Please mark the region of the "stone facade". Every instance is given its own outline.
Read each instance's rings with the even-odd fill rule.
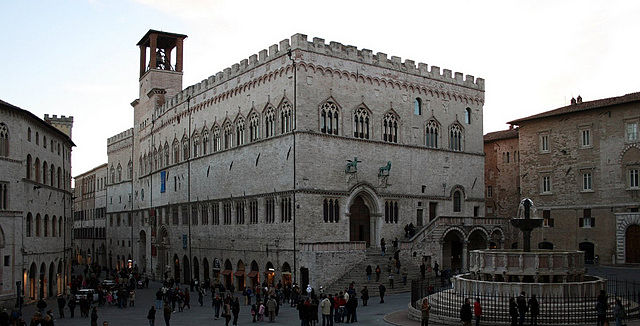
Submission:
[[[578,98],[568,106],[510,122],[519,126],[520,178],[522,196],[532,198],[538,209],[538,217],[545,218],[545,227],[533,232],[532,243],[538,243],[541,248],[578,249],[585,251],[585,259],[590,262],[596,254],[602,263],[625,263],[619,248],[620,244],[627,241],[616,222],[621,213],[638,212],[640,205],[640,189],[637,184],[637,172],[640,168],[640,144],[638,138],[638,125],[640,121],[640,92],[617,97],[585,102]]]
[[[225,279],[239,286],[264,277],[288,280],[291,274],[301,284],[325,285],[340,276],[341,270],[328,271],[315,268],[337,257],[359,259],[365,250],[305,251],[300,247],[316,244],[362,241],[368,246],[378,246],[381,239],[404,238],[403,226],[412,223],[422,229],[440,216],[475,219],[484,215],[484,189],[482,133],[483,80],[427,65],[378,53],[319,39],[308,42],[305,35],[297,34],[196,84],[182,89],[182,69],[155,69],[141,61],[140,98],[134,101],[134,128],[108,140],[109,170],[133,159],[133,178],[110,178],[107,193],[109,265],[122,267],[128,259],[156,277],[172,276],[181,280]],[[172,44],[182,44],[183,35],[151,31],[140,41],[141,53],[154,44],[164,43],[170,53]]]
[[[46,298],[64,292],[71,252],[70,219],[72,208],[72,196],[70,184],[71,159],[71,147],[75,145],[66,134],[29,112],[0,100],[0,255],[2,262],[0,269],[0,302],[7,301],[14,303],[19,289],[26,302],[42,297]]]
[[[74,258],[79,264],[86,264],[97,263],[103,266],[107,266],[106,253],[106,245],[105,241],[106,233],[106,200],[107,178],[107,163],[102,165],[74,177],[74,207],[73,230]]]

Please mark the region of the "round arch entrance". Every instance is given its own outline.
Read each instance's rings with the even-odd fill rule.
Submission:
[[[640,263],[640,225],[634,224],[628,227],[625,233],[625,263]]]
[[[454,270],[463,268],[462,263],[463,248],[464,236],[462,232],[456,229],[450,229],[445,235],[443,239],[442,250],[442,269],[449,269]]]

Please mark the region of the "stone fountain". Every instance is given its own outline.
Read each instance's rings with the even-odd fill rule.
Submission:
[[[540,300],[543,308],[552,297],[556,308],[564,304],[568,312],[574,309],[593,310],[594,303],[585,298],[596,298],[600,291],[606,289],[606,280],[600,277],[585,275],[584,251],[531,249],[531,232],[542,226],[543,220],[535,217],[536,210],[532,200],[525,198],[520,203],[517,217],[511,219],[511,224],[523,233],[523,249],[498,249],[474,250],[469,253],[469,273],[452,277],[452,288],[433,294],[428,297],[432,306],[431,315],[434,320],[445,324],[458,325],[460,319],[451,315],[452,308],[457,311],[465,298],[479,298],[486,303],[518,296],[523,291],[528,296],[535,294]],[[508,312],[501,304],[484,308],[484,314],[488,320],[493,320],[498,324],[508,324]],[[410,303],[409,316],[415,319],[419,317],[418,310],[412,308]],[[546,325],[563,325],[559,318],[557,324],[553,319],[544,321]],[[584,302],[579,301],[584,298]]]

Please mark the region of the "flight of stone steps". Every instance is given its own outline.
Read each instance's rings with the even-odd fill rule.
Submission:
[[[383,257],[379,248],[368,248],[366,252],[366,256],[364,260],[345,273],[345,274],[332,284],[325,288],[325,293],[335,294],[348,289],[350,282],[355,282],[355,287],[358,298],[360,297],[360,292],[364,286],[367,286],[370,296],[372,300],[379,296],[378,286],[381,281],[387,289],[386,294],[391,294],[407,292],[411,292],[411,279],[420,279],[420,268],[411,261],[401,259],[401,266],[406,266],[408,274],[406,286],[402,282],[402,274],[395,274],[395,268],[391,269],[394,277],[394,288],[390,288],[387,269],[387,265],[389,258],[394,256],[388,252]],[[367,281],[366,272],[367,265],[371,265],[373,271],[371,281]],[[376,279],[375,269],[378,264],[381,270],[380,281],[376,283]],[[427,273],[425,277],[434,277],[433,273]]]

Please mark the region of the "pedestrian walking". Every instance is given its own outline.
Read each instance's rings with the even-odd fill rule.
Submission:
[[[156,297],[155,304],[155,308],[158,310],[162,309],[163,298],[164,294],[163,295],[162,289],[158,289],[158,290],[155,295]]]
[[[223,316],[225,319],[225,326],[229,326],[229,323],[231,319],[231,301],[230,297],[227,297],[224,301],[223,312]]]
[[[421,326],[428,326],[430,311],[431,307],[429,303],[428,298],[424,297],[421,308]]]
[[[516,302],[514,298],[512,296],[509,301],[509,313],[511,320],[511,326],[517,326],[518,322],[518,307]]]
[[[384,303],[384,296],[386,291],[386,287],[381,283],[380,282],[378,289],[379,289],[380,303]]]
[[[367,306],[368,301],[369,297],[369,294],[367,286],[364,286],[362,290],[361,291],[361,297],[363,302],[363,306]]]
[[[622,323],[623,321],[626,317],[626,312],[623,305],[622,304],[620,299],[616,298],[615,301],[614,312],[614,316],[616,324],[616,326],[620,326],[624,325]]]
[[[170,320],[173,309],[169,306],[168,302],[165,302],[163,311],[163,315],[165,323],[165,326],[170,326]]]
[[[204,294],[203,293],[203,289],[199,288],[197,289],[198,295],[198,301],[201,307],[203,306],[203,298]]]
[[[384,256],[386,251],[386,243],[384,238],[381,238],[380,244],[381,248],[381,252],[382,256]]]
[[[70,318],[74,318],[74,314],[76,305],[76,302],[74,298],[72,296],[69,300],[67,305],[68,305],[70,312]]]
[[[525,293],[526,292],[522,291],[516,302],[517,302],[519,318],[519,326],[524,326],[524,322],[526,317],[526,313],[528,312],[528,307],[527,302],[525,297]]]
[[[155,317],[156,311],[154,306],[151,306],[150,311],[149,309],[147,317],[149,324],[149,326],[155,326]]]
[[[91,318],[90,316],[91,322],[91,326],[97,326],[97,322],[98,318],[97,309],[96,307],[93,307],[91,313]]]
[[[390,273],[388,277],[389,284],[391,289],[395,288],[394,287],[394,278],[393,273]]]
[[[608,306],[607,301],[608,299],[605,291],[601,289],[600,293],[597,298],[596,308],[597,318],[597,326],[603,326],[606,324],[607,320],[606,316],[607,314]]]
[[[533,326],[537,326],[537,320],[540,310],[539,303],[537,299],[535,294],[532,294],[532,296],[529,300],[529,302],[528,302],[531,315],[531,320],[530,325]]]
[[[475,299],[473,310],[476,321],[476,326],[480,326],[480,324],[482,313],[482,308],[479,297]]]
[[[41,298],[40,298],[37,303],[37,307],[39,312],[40,312],[41,316],[45,313],[45,308],[47,307],[47,303]]]
[[[217,292],[213,300],[212,301],[212,305],[214,309],[215,314],[215,318],[216,320],[219,319],[220,315],[221,305],[222,307],[223,302],[218,293]]]
[[[366,269],[365,269],[367,281],[370,282],[371,280],[372,273],[372,269],[371,265],[367,265]]]
[[[240,310],[240,306],[239,299],[236,297],[232,304],[231,309],[233,316],[233,325],[236,326],[237,326],[238,317]]]
[[[271,323],[275,322],[275,316],[277,305],[277,301],[276,303],[275,297],[271,296],[273,297],[269,298],[266,304],[266,309],[268,310],[269,318],[269,322]]]
[[[460,318],[462,322],[463,326],[471,326],[472,318],[472,311],[469,298],[466,298],[464,303],[461,308],[460,314]]]
[[[380,279],[381,269],[379,265],[377,265],[375,270],[376,278],[376,282],[379,282]]]
[[[59,294],[57,298],[57,302],[59,310],[59,314],[60,318],[64,318],[64,308],[66,304],[66,300],[65,300],[63,295],[61,294]]]
[[[406,287],[408,275],[408,271],[406,266],[403,266],[402,269],[402,277],[403,285],[405,285]]]
[[[322,299],[320,303],[320,308],[322,315],[322,326],[330,326],[332,325],[331,314],[331,302],[328,297],[327,297],[323,294],[321,297]]]

